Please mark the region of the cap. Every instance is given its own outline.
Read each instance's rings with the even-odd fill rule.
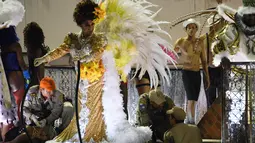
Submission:
[[[184,110],[181,108],[176,106],[174,107],[170,110],[169,109],[166,113],[167,115],[171,115],[177,120],[185,120],[186,116],[186,114]]]
[[[183,22],[183,27],[185,28],[190,24],[196,24],[199,29],[200,24],[198,23],[200,22],[198,22],[194,19],[189,19]]]
[[[158,105],[159,105],[166,101],[165,96],[163,93],[164,92],[162,92],[158,89],[153,89],[155,90],[151,90],[149,93],[149,97],[150,101],[154,102]]]

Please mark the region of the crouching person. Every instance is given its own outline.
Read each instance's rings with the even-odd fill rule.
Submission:
[[[167,130],[164,135],[164,143],[202,143],[202,141],[201,134],[199,129],[196,125],[186,124],[185,125],[184,121],[186,117],[186,114],[184,110],[181,108],[176,106],[166,112],[170,123],[172,127]]]
[[[163,94],[164,93],[159,90],[161,89],[154,89],[149,92],[149,94],[147,93],[142,94],[139,99],[139,103],[137,113],[137,124],[140,126],[150,126],[153,132],[152,140],[150,142],[154,143],[158,140],[164,141],[163,140],[163,136],[166,130],[167,131],[170,127],[170,125],[167,118],[166,113],[167,110],[172,109],[175,105],[171,98]]]
[[[36,85],[31,87],[28,92],[25,99],[23,109],[23,114],[25,118],[27,126],[28,124],[27,130],[29,134],[32,139],[47,140],[54,138],[57,134],[57,133],[62,131],[70,122],[74,113],[72,105],[70,102],[64,102],[64,94],[57,90],[55,83],[53,79],[49,77],[45,77],[40,81],[40,85]],[[56,121],[58,124],[57,132],[55,129]]]

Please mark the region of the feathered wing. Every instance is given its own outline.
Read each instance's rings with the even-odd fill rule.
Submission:
[[[95,32],[105,33],[108,41],[108,46],[107,50],[109,50],[113,52],[117,69],[124,79],[126,75],[130,72],[132,66],[135,66],[137,72],[140,68],[139,78],[141,78],[146,70],[148,73],[151,81],[151,85],[158,86],[158,75],[165,81],[169,83],[169,79],[168,75],[169,69],[167,65],[168,61],[171,61],[175,65],[175,60],[168,56],[161,47],[162,46],[168,50],[173,52],[172,47],[167,41],[163,39],[156,34],[164,34],[170,37],[170,35],[165,31],[161,29],[159,25],[169,23],[164,21],[157,21],[153,20],[153,19],[159,11],[155,12],[148,9],[157,6],[145,0],[106,0],[100,7],[106,11],[106,15],[95,27]]]
[[[221,16],[227,21],[231,23],[235,23],[233,18],[237,11],[237,10],[234,9],[224,4],[221,4],[217,6],[217,10],[219,15]]]
[[[0,29],[4,24],[8,23],[8,26],[13,25],[13,26],[17,26],[22,20],[24,16],[25,10],[24,11],[24,6],[17,0],[5,0],[3,3],[2,0],[0,2]]]

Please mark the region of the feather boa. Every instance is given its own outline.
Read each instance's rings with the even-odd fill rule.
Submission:
[[[123,99],[121,94],[120,93],[120,79],[118,73],[118,72],[115,67],[114,55],[109,51],[105,51],[103,57],[103,61],[106,71],[104,75],[104,81],[105,83],[103,97],[102,96],[104,112],[103,113],[106,125],[106,132],[109,142],[114,143],[143,143],[150,140],[151,138],[152,132],[149,127],[132,127],[126,118],[126,115],[123,110]]]
[[[0,0],[0,28],[6,25],[6,23],[8,28],[11,25],[16,26],[22,21],[25,12],[24,7],[19,1],[15,0],[6,0],[3,2]]]

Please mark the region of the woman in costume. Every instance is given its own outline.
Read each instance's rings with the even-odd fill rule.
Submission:
[[[136,65],[136,73],[140,69],[139,75],[140,79],[146,71],[150,77],[151,85],[158,86],[158,77],[156,70],[158,71],[160,77],[167,83],[169,80],[167,73],[169,69],[167,65],[167,60],[172,60],[161,48],[157,43],[161,43],[167,49],[171,50],[170,44],[155,34],[157,32],[167,34],[166,32],[160,29],[159,24],[164,22],[157,22],[152,19],[156,14],[146,8],[154,5],[143,0],[139,0],[135,2],[128,0],[110,0],[103,3],[97,4],[89,0],[83,0],[77,4],[73,15],[74,20],[81,29],[81,33],[69,33],[65,38],[64,43],[44,56],[35,60],[35,66],[58,59],[69,52],[78,66],[80,64],[76,69],[80,71],[80,80],[78,96],[78,108],[81,134],[83,142],[100,142],[123,143],[143,143],[150,140],[152,131],[147,127],[134,127],[130,125],[126,119],[126,116],[123,110],[123,101],[119,86],[121,80],[125,81],[127,75],[131,70],[131,66]],[[69,126],[51,142],[73,142],[78,141],[75,116]],[[147,31],[155,31],[155,33],[151,33]],[[142,4],[148,5],[144,8]],[[147,28],[152,26],[155,28]]]
[[[21,22],[25,12],[23,5],[19,1],[15,0],[7,0],[3,2],[0,0],[0,24],[1,22],[0,29],[0,37],[1,59],[0,63],[1,77],[1,94],[0,103],[1,101],[0,110],[1,114],[0,115],[0,121],[2,124],[1,131],[2,139],[5,140],[5,135],[11,126],[18,121],[17,112],[18,109],[18,116],[21,102],[24,95],[24,80],[23,76],[24,74],[25,78],[29,78],[28,71],[22,56],[22,50],[15,30],[15,26],[17,26],[19,22]],[[13,95],[16,103],[16,105],[12,103],[10,95]],[[10,85],[10,90],[9,88]]]
[[[49,47],[45,46],[44,41],[45,39],[43,31],[39,25],[35,22],[32,22],[27,24],[23,31],[24,37],[24,45],[27,49],[28,58],[29,66],[29,70],[31,77],[30,85],[39,85],[40,80],[44,77],[44,64],[41,65],[37,67],[34,66],[34,59],[44,56],[49,50]]]

